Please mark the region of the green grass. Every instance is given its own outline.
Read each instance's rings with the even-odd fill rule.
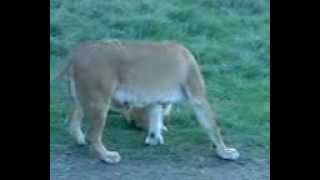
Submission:
[[[51,75],[56,75],[59,70],[66,62],[66,55],[71,47],[81,41],[86,40],[109,38],[155,40],[172,40],[181,42],[193,52],[201,66],[207,86],[210,101],[217,114],[227,142],[241,149],[269,149],[269,121],[270,117],[269,90],[269,50],[269,0],[200,0],[196,1],[184,0],[158,1],[159,0],[129,1],[111,0],[107,1],[99,0],[94,1],[84,0],[67,0],[63,1],[51,0],[50,4],[51,14],[50,26],[51,58],[50,62]],[[105,142],[110,148],[119,150],[133,158],[138,158],[149,153],[174,154],[177,158],[190,154],[195,151],[208,152],[209,141],[195,119],[194,114],[190,112],[190,107],[183,105],[174,110],[170,131],[165,134],[166,146],[154,148],[145,148],[143,144],[145,133],[134,129],[126,125],[120,117],[114,115],[108,117],[108,126],[112,126],[105,132]],[[51,124],[51,147],[52,152],[58,151],[58,145],[72,146],[73,142],[65,130],[64,118],[69,109],[70,102],[65,82],[53,82],[51,89],[51,102],[50,106]],[[154,157],[150,154],[149,158]]]

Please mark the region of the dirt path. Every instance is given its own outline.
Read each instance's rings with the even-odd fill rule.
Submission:
[[[174,160],[169,160],[166,156],[166,158],[154,160],[138,159],[123,159],[120,163],[115,165],[105,164],[95,159],[91,156],[87,156],[85,152],[79,153],[68,151],[64,153],[57,153],[51,154],[51,159],[50,176],[52,180],[119,180],[144,180],[142,179],[151,180],[204,180],[265,180],[270,179],[269,159],[261,158],[254,158],[248,153],[242,153],[242,157],[237,161],[227,161],[219,159],[212,155],[210,157],[206,155],[202,156],[196,154],[188,159]]]

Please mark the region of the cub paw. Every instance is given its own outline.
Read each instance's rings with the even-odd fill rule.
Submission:
[[[147,136],[145,140],[145,144],[154,146],[155,145],[164,144],[164,140],[162,136],[163,135],[154,136],[154,135],[152,132],[151,134]]]

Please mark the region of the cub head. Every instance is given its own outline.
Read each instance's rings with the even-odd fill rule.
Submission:
[[[145,108],[132,107],[127,110],[124,110],[122,113],[124,116],[127,123],[131,124],[138,128],[143,130],[147,130],[149,129],[149,125],[151,120],[149,116],[148,115],[148,110],[149,109]],[[170,106],[170,110],[165,108],[164,109],[163,113],[164,125],[163,130],[167,131],[167,128],[168,122],[170,119],[170,112],[171,108]]]

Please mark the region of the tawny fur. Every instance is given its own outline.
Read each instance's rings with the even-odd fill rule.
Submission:
[[[115,151],[111,151],[106,148],[102,142],[102,136],[108,111],[111,106],[117,105],[121,107],[134,108],[143,108],[148,116],[149,121],[148,126],[148,135],[145,140],[145,144],[155,145],[165,143],[162,135],[163,119],[164,117],[162,104],[177,104],[185,101],[190,103],[193,107],[199,121],[216,147],[216,151],[219,156],[225,159],[236,159],[240,156],[236,149],[226,147],[222,138],[213,112],[207,100],[206,89],[204,80],[201,74],[200,69],[195,59],[188,49],[177,43],[165,42],[161,43],[155,42],[125,41],[115,40],[106,41],[84,42],[75,48],[70,54],[70,62],[67,68],[68,75],[70,82],[70,91],[74,101],[74,108],[70,116],[70,132],[80,145],[89,142],[98,155],[101,160],[110,163],[115,163],[120,161],[120,154]],[[91,124],[86,138],[81,129],[81,122],[85,114],[90,119]]]

